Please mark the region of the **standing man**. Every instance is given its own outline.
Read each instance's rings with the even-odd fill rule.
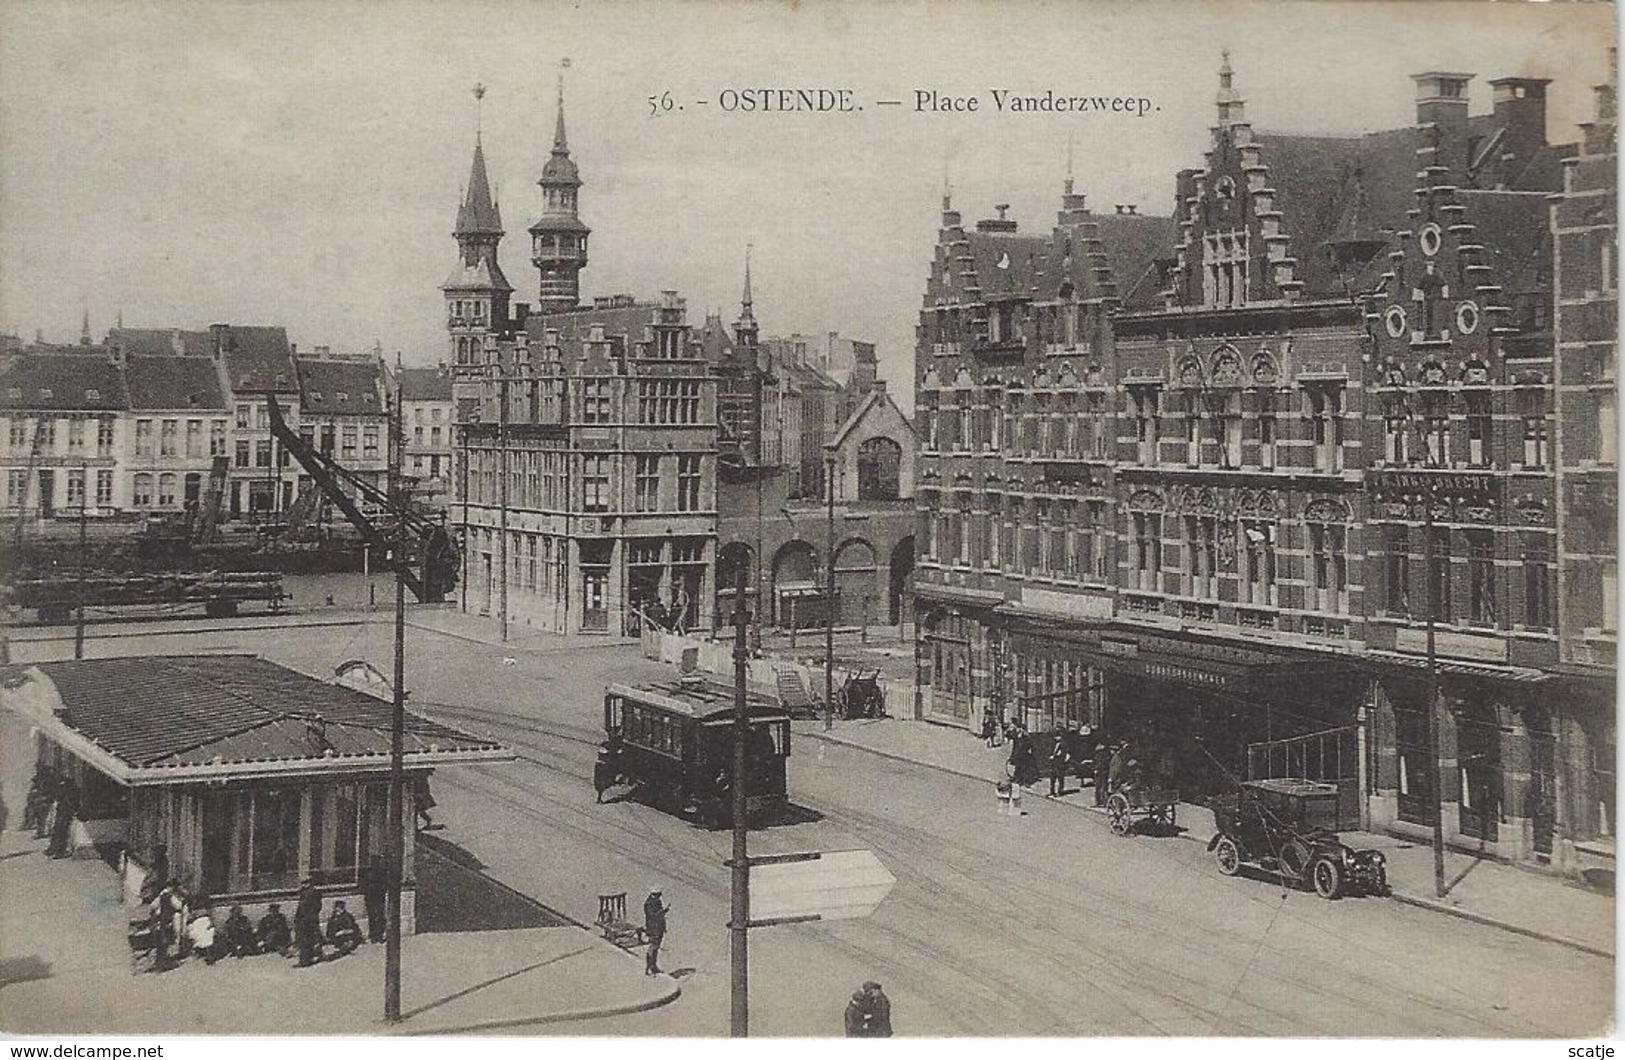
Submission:
[[[70,777],[63,776],[58,784],[46,855],[55,858],[69,857],[71,852],[69,848],[71,823],[79,808],[79,796],[77,786]]]
[[[854,992],[844,1014],[845,1032],[847,1037],[868,1037],[872,1015],[869,998],[864,989]]]
[[[1048,760],[1050,779],[1049,797],[1056,798],[1065,794],[1065,782],[1069,767],[1070,757],[1068,743],[1068,734],[1064,731],[1058,731],[1055,736]]]
[[[298,967],[306,967],[316,963],[320,956],[322,933],[321,917],[322,901],[312,879],[308,878],[302,884],[296,906],[293,926],[295,943],[298,950]]]
[[[386,933],[386,905],[387,873],[383,856],[375,853],[362,873],[361,883],[367,926],[368,941],[372,943],[384,942]]]
[[[645,933],[648,940],[648,949],[646,955],[646,975],[661,974],[658,965],[658,955],[667,927],[667,915],[671,908],[663,903],[661,890],[657,887],[651,891],[644,905]]]
[[[863,991],[868,1003],[870,1013],[866,1037],[893,1037],[891,1018],[890,1001],[878,982],[870,981],[863,984]]]

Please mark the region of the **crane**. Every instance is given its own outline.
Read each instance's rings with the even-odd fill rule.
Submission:
[[[287,424],[275,397],[267,394],[271,432],[278,441],[310,475],[314,483],[360,533],[370,547],[377,547],[385,558],[385,566],[398,572],[419,603],[441,603],[457,584],[460,557],[457,544],[443,523],[426,517],[313,446]],[[354,498],[358,497],[385,513],[393,525],[380,526],[364,514]]]

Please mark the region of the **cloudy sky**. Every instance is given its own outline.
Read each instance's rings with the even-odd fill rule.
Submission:
[[[71,342],[86,308],[98,338],[121,310],[127,326],[200,326],[217,321],[284,324],[299,345],[402,350],[408,362],[431,363],[445,355],[440,285],[455,257],[450,232],[474,143],[474,83],[484,83],[483,138],[508,232],[502,261],[522,300],[535,298],[524,230],[539,212],[538,176],[550,143],[559,60],[570,58],[565,90],[571,149],[583,175],[582,216],[594,229],[583,294],[682,292],[696,320],[710,307],[735,316],[746,244],[754,244],[756,311],[766,333],[832,330],[880,342],[883,366],[904,389],[946,168],[957,206],[974,220],[1006,201],[1024,227],[1052,223],[1071,140],[1077,185],[1099,209],[1134,201],[1144,213],[1170,211],[1174,170],[1199,163],[1207,142],[1221,48],[1228,48],[1249,116],[1259,130],[1352,133],[1414,121],[1412,74],[1433,68],[1474,73],[1473,112],[1488,110],[1490,77],[1552,77],[1549,129],[1561,141],[1591,115],[1591,85],[1604,80],[1614,31],[1612,4],[1463,2],[1139,3],[742,3],[297,2],[7,3],[0,13],[0,331]],[[724,113],[720,92],[768,86],[850,88],[863,111],[847,114]],[[991,90],[1149,98],[1150,114],[995,114]],[[927,114],[874,103],[926,90],[982,97],[978,114]],[[651,117],[648,97],[670,91],[675,109]]]

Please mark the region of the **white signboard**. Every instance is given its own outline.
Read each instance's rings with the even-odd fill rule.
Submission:
[[[823,852],[812,859],[753,865],[750,871],[750,908],[752,922],[781,919],[816,918],[825,920],[862,918],[870,915],[895,885],[896,879],[870,850]]]

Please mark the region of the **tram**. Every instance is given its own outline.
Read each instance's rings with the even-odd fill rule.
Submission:
[[[734,734],[733,690],[687,680],[638,686],[611,684],[606,687],[604,705],[604,738],[593,780],[600,796],[617,781],[631,785],[635,796],[664,811],[714,825],[731,824]],[[747,703],[748,727],[746,754],[748,818],[769,819],[788,809],[787,760],[790,753],[790,717],[786,711],[765,697],[751,695]]]

